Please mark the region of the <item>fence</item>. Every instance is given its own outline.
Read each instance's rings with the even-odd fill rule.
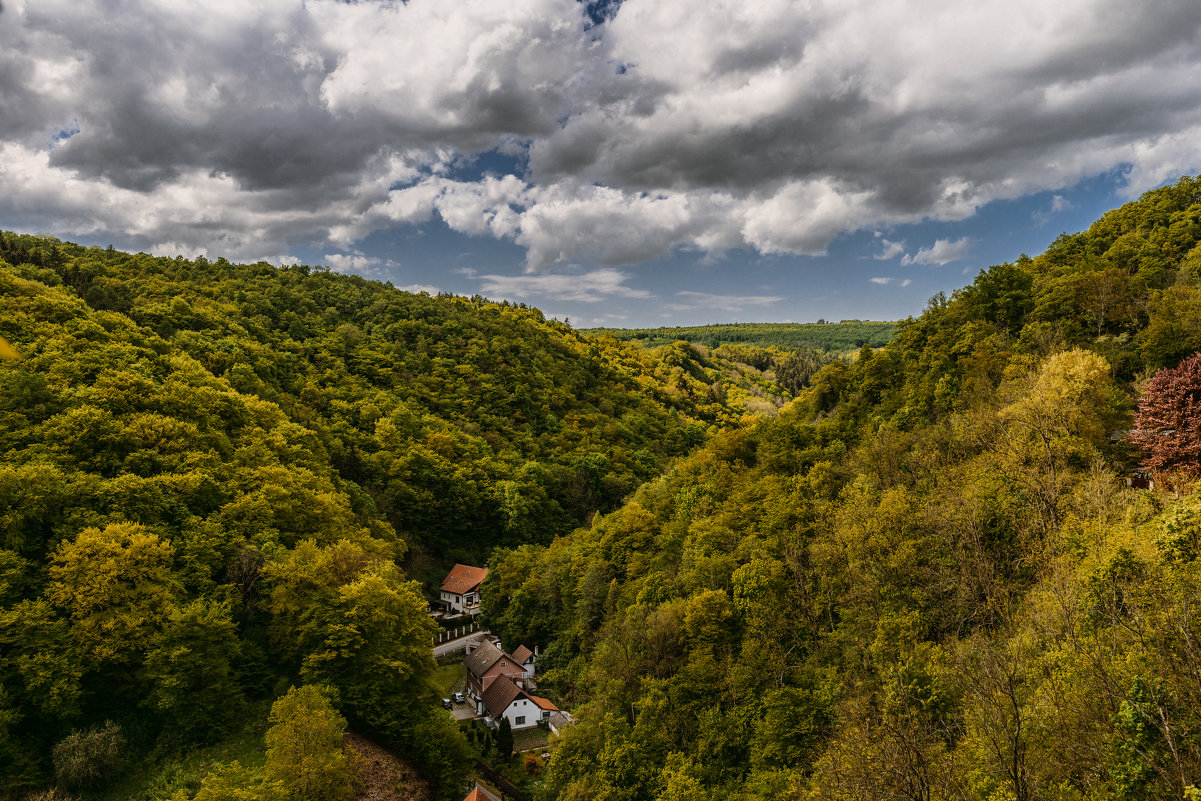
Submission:
[[[473,622],[472,623],[440,632],[436,637],[433,643],[435,645],[446,642],[480,631],[479,623]]]

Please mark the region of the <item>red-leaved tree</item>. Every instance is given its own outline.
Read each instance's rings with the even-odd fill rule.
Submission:
[[[1181,361],[1177,367],[1160,370],[1150,380],[1139,402],[1135,420],[1135,429],[1126,439],[1145,449],[1148,454],[1142,463],[1145,468],[1162,472],[1201,473],[1201,351]]]

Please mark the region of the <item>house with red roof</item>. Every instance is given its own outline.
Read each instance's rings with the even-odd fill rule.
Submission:
[[[502,677],[507,678],[519,687],[524,687],[527,676],[526,667],[513,656],[504,651],[491,641],[485,640],[475,647],[470,649],[464,660],[467,677],[467,693],[477,701],[477,714],[485,714],[482,703],[485,693],[493,682]]]
[[[465,798],[464,801],[499,801],[497,797],[480,786],[477,781],[474,787]]]
[[[559,711],[554,703],[545,698],[534,695],[528,692],[507,676],[501,676],[490,683],[484,694],[481,702],[489,717],[497,724],[503,719],[508,719],[512,730],[534,727],[540,720],[549,719],[552,714]]]
[[[447,608],[461,613],[474,615],[479,613],[480,588],[487,574],[487,568],[456,564],[445,577],[440,589],[440,600]]]

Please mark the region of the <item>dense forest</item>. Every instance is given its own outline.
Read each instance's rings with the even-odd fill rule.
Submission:
[[[438,789],[456,792],[467,763],[465,740],[439,709],[429,683],[433,629],[420,588],[405,576],[439,576],[453,560],[484,561],[496,546],[547,543],[605,511],[715,433],[773,413],[792,395],[767,372],[684,343],[650,351],[609,338],[586,339],[532,309],[458,297],[428,297],[316,268],[156,258],[26,236],[0,235],[0,334],[19,357],[0,361],[0,789],[11,796],[56,779],[71,792],[94,790],[119,773],[118,765],[158,760],[225,737],[248,716],[267,720],[266,703],[283,703],[292,684],[323,688],[285,705],[293,718],[336,714],[404,752]],[[754,349],[735,354],[756,362]]]
[[[547,682],[571,699],[580,723],[563,734],[540,789],[540,799],[655,801],[686,799],[1195,799],[1201,796],[1201,501],[1188,490],[1201,465],[1201,360],[1181,360],[1201,348],[1201,180],[1186,178],[1107,214],[1083,233],[1062,236],[1042,255],[992,267],[951,297],[936,297],[882,349],[863,348],[855,360],[830,363],[777,417],[719,435],[638,491],[628,503],[566,537],[496,553],[484,590],[485,618],[507,640],[547,642]],[[1158,489],[1139,489],[1135,471],[1146,458]]]
[[[455,797],[476,747],[437,705],[422,579],[455,560],[488,560],[483,619],[506,642],[543,646],[542,685],[576,715],[532,789],[539,799],[634,801],[797,799],[1195,799],[1201,796],[1201,566],[1201,503],[1190,492],[1201,454],[1201,289],[1201,180],[1186,178],[1107,214],[1084,233],[1061,236],[1044,254],[989,268],[952,297],[937,297],[881,347],[866,342],[847,358],[760,342],[638,344],[576,332],[530,309],[472,298],[419,296],[323,269],[156,258],[26,236],[0,234],[0,334],[19,356],[0,360],[0,790],[13,799],[336,799],[350,796],[356,764],[338,745],[347,725],[403,753],[443,797]],[[152,773],[208,749],[204,768]],[[221,748],[246,732],[257,720],[248,749]],[[1138,490],[1145,461],[1156,488]]]
[[[608,335],[624,341],[636,340],[650,347],[684,341],[716,348],[725,345],[749,345],[764,348],[773,347],[788,351],[827,351],[836,353],[858,349],[864,345],[879,347],[887,343],[895,333],[895,323],[854,320],[844,320],[838,323],[738,323],[696,326],[677,326],[642,329],[624,329],[606,328],[584,329],[580,333],[603,336]]]

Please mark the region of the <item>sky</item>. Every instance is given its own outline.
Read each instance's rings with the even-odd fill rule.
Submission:
[[[898,319],[919,313],[933,294],[966,285],[981,268],[1040,252],[1061,233],[1079,231],[1107,210],[1201,168],[1201,4],[1194,0],[974,0],[593,0],[410,0],[403,2],[319,0],[5,0],[0,15],[0,228],[161,255],[326,265],[413,291],[448,292],[528,303],[577,327],[684,325],[718,322]]]

